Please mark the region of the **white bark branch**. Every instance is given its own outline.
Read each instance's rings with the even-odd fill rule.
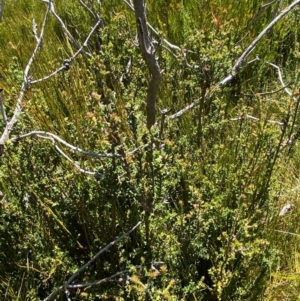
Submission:
[[[47,138],[42,136],[47,136],[48,140],[50,138],[62,144],[72,150],[76,152],[78,152],[84,155],[93,157],[98,158],[112,158],[121,157],[121,155],[109,153],[97,153],[89,151],[86,151],[67,142],[58,136],[52,133],[44,131],[33,131],[28,133],[11,139],[12,142],[16,142],[22,139],[32,136],[38,136],[42,138]]]
[[[74,152],[77,152],[83,155],[88,156],[95,158],[120,158],[124,157],[120,154],[106,153],[96,153],[91,151],[87,151],[82,149],[67,142],[58,136],[50,132],[42,131],[34,131],[27,133],[11,139],[11,142],[15,143],[23,139],[34,136],[44,139],[51,140],[56,150],[79,171],[85,174],[94,176],[98,178],[102,177],[104,175],[97,172],[90,171],[82,168],[61,149],[56,143],[59,143],[70,149]],[[126,155],[131,155],[149,146],[149,144],[145,144],[140,146],[137,148],[125,154]]]
[[[79,1],[79,2],[85,9],[85,10],[89,12],[89,13],[95,20],[100,19],[99,15],[96,13],[85,4],[84,1],[80,0]]]
[[[50,78],[54,76],[60,72],[67,69],[72,62],[74,61],[87,45],[88,43],[88,42],[93,34],[100,25],[103,22],[101,21],[103,20],[99,19],[91,30],[83,44],[80,47],[73,56],[70,57],[64,61],[63,66],[62,66],[54,71],[50,74],[42,78],[34,80],[31,81],[31,84],[35,84],[36,83],[41,82]]]
[[[231,118],[230,121],[236,121],[246,119],[250,119],[256,121],[261,121],[261,119],[248,114],[244,114],[235,118]],[[285,123],[274,120],[265,120],[267,123],[276,124],[281,126],[285,125],[283,124]]]
[[[84,174],[96,177],[97,178],[102,178],[103,176],[104,175],[97,172],[90,171],[86,169],[81,168],[77,163],[68,156],[56,145],[54,146],[57,151],[79,171]]]
[[[281,72],[280,67],[279,67],[276,65],[272,63],[268,63],[268,64],[277,69],[278,73],[278,76],[281,84],[285,91],[288,95],[292,97],[293,93],[289,90],[287,86],[284,82],[282,77],[282,73]],[[294,96],[293,99],[294,100],[296,101],[297,100]]]
[[[112,281],[117,282],[124,282],[124,280],[123,278],[115,279],[115,278],[123,275],[129,273],[129,270],[126,270],[115,273],[114,275],[113,275],[103,279],[98,280],[91,282],[77,284],[71,285],[67,285],[67,288],[72,289],[82,288],[89,287],[102,284],[103,283]],[[126,279],[125,280],[126,282]]]
[[[32,22],[32,32],[34,36],[37,43],[39,42],[39,40],[37,32],[37,25],[35,19],[33,19]]]
[[[250,53],[254,50],[258,43],[275,24],[279,21],[287,14],[297,5],[300,4],[300,0],[296,0],[298,1],[295,1],[280,13],[277,17],[272,20],[254,40],[237,60],[231,71],[229,75],[228,75],[216,85],[216,88],[219,88],[223,86],[232,80],[236,75],[241,67],[246,63],[246,60]],[[171,119],[177,118],[190,109],[194,108],[195,106],[199,105],[199,100],[194,102],[193,102],[178,112],[169,117]],[[252,62],[257,60],[259,58],[255,58],[255,59],[250,62]]]
[[[32,54],[24,71],[23,80],[20,91],[14,111],[12,118],[7,123],[3,132],[0,139],[1,150],[0,157],[2,154],[4,149],[4,145],[5,141],[9,139],[9,136],[16,122],[22,111],[22,106],[21,104],[23,100],[26,91],[31,83],[31,79],[29,75],[29,72],[32,65],[34,61],[36,55],[41,46],[47,19],[50,11],[50,7],[51,1],[49,1],[48,4],[43,21],[40,36],[38,37],[38,41],[34,50]]]
[[[295,233],[291,232],[289,232],[281,230],[276,230],[274,231],[278,232],[291,235],[294,236],[299,236],[300,238],[300,234]]]
[[[245,63],[246,60],[250,53],[254,50],[258,43],[266,34],[270,29],[274,27],[277,22],[279,21],[287,14],[297,5],[300,3],[300,0],[296,0],[298,1],[295,1],[291,4],[285,9],[266,26],[263,30],[254,40],[243,53],[238,59],[232,69],[230,74],[221,81],[219,82],[218,86],[221,87],[225,85],[227,83],[232,80],[239,70]]]
[[[78,56],[84,49],[87,45],[91,37],[102,22],[102,21],[99,17],[98,20],[94,26],[89,33],[87,37],[82,45],[78,47],[78,49],[74,55],[66,60],[64,62],[63,66],[62,66],[50,74],[42,78],[34,80],[29,76],[29,72],[32,65],[34,61],[36,55],[42,44],[42,40],[44,35],[45,28],[47,19],[50,12],[51,11],[60,19],[58,15],[55,12],[52,0],[41,0],[47,3],[47,8],[42,25],[41,31],[39,36],[37,36],[37,30],[36,25],[34,20],[33,23],[33,33],[37,42],[36,46],[32,54],[24,71],[23,80],[20,91],[12,118],[7,122],[4,130],[1,136],[0,141],[0,157],[4,151],[4,146],[5,142],[9,139],[10,134],[13,129],[16,122],[18,118],[22,112],[22,102],[26,92],[29,86],[36,83],[41,82],[52,77],[58,73],[69,68],[69,66]],[[65,28],[66,32],[69,33],[66,27],[61,20],[62,27]]]
[[[79,49],[80,47],[80,45],[72,35],[63,21],[56,12],[54,6],[53,2],[48,0],[41,0],[44,2],[49,3],[50,1],[50,6],[51,12],[55,17],[61,25],[62,28],[67,37],[70,41],[75,47],[75,48]],[[88,52],[84,51],[84,53],[90,57],[93,57],[91,56],[93,55]]]
[[[186,106],[186,107],[172,115],[167,118],[170,119],[174,119],[179,117],[185,113],[187,111],[195,107],[196,105],[195,101],[194,103],[193,101],[192,103]]]

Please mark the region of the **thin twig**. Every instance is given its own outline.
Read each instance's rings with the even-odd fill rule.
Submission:
[[[164,129],[165,122],[167,114],[170,112],[170,109],[164,109],[161,111],[162,117],[160,127],[159,136],[158,136],[160,141],[162,140]]]
[[[251,19],[248,23],[248,27],[252,24],[256,22],[257,20],[262,14],[265,10],[264,9],[271,5],[275,2],[279,0],[274,0],[270,2],[262,5],[259,7],[257,12]]]
[[[57,146],[53,137],[47,137],[40,135],[36,135],[37,137],[50,140],[54,145],[55,149],[68,161],[79,171],[84,174],[93,176],[97,178],[100,178],[104,176],[104,175],[97,172],[93,172],[86,169],[81,168],[76,162],[67,155],[65,153],[62,149]]]
[[[189,68],[199,68],[199,66],[197,65],[191,65],[187,62],[186,57],[186,52],[178,46],[169,42],[169,41],[164,38],[161,38],[160,35],[156,29],[148,22],[147,21],[147,25],[153,33],[159,37],[162,43],[162,47],[168,51],[173,57],[177,59],[179,57],[172,51],[177,51],[183,54],[186,64]],[[134,12],[134,6],[129,1],[125,0],[122,1],[127,4],[130,9]],[[153,42],[160,43],[153,40]]]
[[[56,142],[60,143],[75,152],[79,152],[83,155],[92,157],[97,158],[121,158],[122,156],[121,154],[105,153],[96,153],[91,151],[87,151],[82,149],[67,142],[58,136],[52,133],[44,131],[33,131],[11,139],[11,142],[17,142],[23,139],[33,136],[44,139],[51,140],[56,150],[79,171],[85,174],[94,176],[100,178],[104,175],[97,172],[90,171],[82,168],[72,159],[58,146],[57,146]],[[126,155],[131,155],[140,150],[146,148],[149,144],[145,144],[125,154]]]
[[[292,146],[296,140],[297,139],[299,138],[299,133],[293,133],[296,122],[297,110],[298,112],[300,101],[299,96],[295,97],[292,91],[289,90],[286,86],[283,80],[281,71],[279,67],[279,66],[276,65],[272,63],[267,63],[277,69],[280,82],[285,91],[290,97],[290,99],[294,101],[296,103],[295,106],[295,114],[293,114],[292,122],[289,132],[288,137],[285,141],[281,148],[281,150],[288,146]],[[288,116],[287,121],[288,123],[289,117],[289,113]]]
[[[163,42],[170,48],[174,50],[176,50],[180,52],[182,52],[182,49],[176,45],[175,45],[171,43],[167,40],[166,39],[162,39]],[[147,26],[151,29],[151,31],[157,35],[158,37],[159,35],[159,34],[149,22],[147,22]],[[125,2],[134,13],[135,10],[133,4],[132,4],[128,1],[127,0],[123,0],[124,4]]]
[[[273,4],[275,2],[279,0],[274,0],[272,1],[271,1],[261,6],[260,8],[264,8],[269,6]]]
[[[125,72],[122,73],[119,80],[121,82],[123,82],[124,76],[128,74],[129,74],[132,62],[132,60],[130,57],[126,66]]]

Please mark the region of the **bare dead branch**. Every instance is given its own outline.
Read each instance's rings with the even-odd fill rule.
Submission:
[[[277,0],[274,0],[270,2],[262,5],[258,8],[258,10],[255,14],[251,19],[248,24],[248,27],[256,22],[261,16],[265,11],[265,8],[269,7],[271,5],[276,2],[281,2]]]
[[[262,4],[260,8],[264,8],[269,6],[278,1],[279,0],[273,0],[263,5]]]
[[[237,73],[240,68],[244,65],[246,60],[249,55],[256,47],[258,43],[266,34],[270,29],[274,27],[277,22],[279,21],[287,14],[297,5],[300,3],[300,0],[296,0],[298,1],[295,1],[291,4],[285,9],[266,26],[263,30],[254,40],[243,53],[237,60],[231,71],[231,73],[221,81],[219,82],[218,86],[221,87],[233,79],[233,78]]]
[[[79,0],[79,2],[84,8],[95,20],[100,18],[98,17],[100,16],[95,15],[97,14],[91,10],[84,2],[85,1]]]
[[[80,45],[72,35],[63,21],[56,12],[54,6],[53,2],[51,0],[50,6],[51,12],[55,17],[61,25],[62,28],[67,37],[72,44],[73,44],[75,48],[80,49]],[[83,50],[84,53],[90,57],[92,57],[92,54]],[[47,3],[50,1],[48,0],[42,0],[42,1]]]
[[[121,283],[125,284],[127,281],[131,281],[131,279],[128,275],[131,271],[127,269],[116,273],[106,278],[101,279],[90,282],[83,283],[69,284],[65,286],[68,289],[72,289],[85,288],[93,286],[100,285],[103,283],[110,282]],[[150,263],[151,269],[155,271],[160,275],[160,271],[155,267],[155,265],[160,266],[165,264],[166,263],[160,261],[156,262],[155,261]],[[141,269],[147,265],[149,264],[143,264],[145,265],[140,265],[134,267],[137,269]]]
[[[142,145],[131,151],[126,154],[131,155],[149,146],[149,144],[144,144],[146,145]]]
[[[65,153],[61,148],[56,145],[55,140],[53,137],[46,137],[39,134],[35,135],[40,138],[51,140],[54,145],[55,149],[68,161],[79,171],[84,174],[93,176],[97,178],[100,178],[104,175],[97,172],[93,172],[86,169],[81,168],[76,162],[67,155]],[[61,141],[62,139],[58,137]]]
[[[159,39],[163,42],[162,47],[168,51],[173,57],[177,59],[179,57],[172,51],[178,51],[183,54],[186,64],[189,68],[197,68],[200,66],[196,65],[193,66],[188,63],[186,57],[186,51],[183,50],[178,46],[169,42],[169,41],[164,38]],[[153,33],[155,33],[159,38],[160,36],[157,30],[148,22],[146,23]],[[129,1],[125,0],[122,1],[127,4],[130,8],[133,12],[134,10],[134,6]],[[153,44],[155,41],[158,45],[159,42],[153,40]]]
[[[300,236],[300,234],[295,233],[291,232],[284,231],[282,230],[276,230],[274,231],[278,232],[291,235],[294,236]]]
[[[121,241],[124,238],[128,236],[138,227],[139,227],[142,222],[140,221],[132,228],[127,232],[122,235],[115,240],[111,242],[102,249],[96,254],[85,264],[76,271],[67,281],[63,286],[61,286],[50,294],[44,301],[49,301],[54,299],[58,294],[66,289],[71,288],[72,288],[72,284],[71,284],[76,277],[80,273],[84,270],[90,265],[103,253],[107,251],[114,245]],[[112,276],[111,277],[115,276],[116,274]]]
[[[39,42],[39,40],[37,32],[37,25],[35,19],[33,19],[32,22],[32,31],[34,36],[37,43]]]
[[[167,118],[171,119],[174,119],[181,116],[182,115],[187,111],[190,109],[194,108],[197,104],[194,102],[190,104],[186,106],[186,107],[172,115]]]
[[[233,79],[233,78],[237,73],[242,66],[246,63],[246,60],[250,53],[254,50],[258,43],[271,28],[288,13],[297,5],[300,4],[300,0],[296,0],[298,1],[295,1],[289,6],[285,9],[265,27],[265,28],[254,40],[237,60],[231,71],[232,72],[228,75],[216,85],[216,88],[219,88],[223,86]],[[195,106],[199,105],[199,100],[194,102],[193,102],[178,112],[174,114],[169,117],[171,119],[177,118],[190,109],[194,108]],[[257,56],[256,58],[247,63],[251,63],[259,59]],[[210,93],[213,93],[213,91],[210,91]],[[213,90],[215,91],[216,89]]]
[[[264,96],[264,95],[268,95],[275,94],[283,90],[284,90],[292,84],[292,82],[291,82],[287,84],[283,86],[283,87],[276,90],[272,91],[257,93],[257,95]]]
[[[162,42],[162,48],[166,49],[173,57],[177,59],[179,57],[173,52],[176,51],[177,51],[181,53],[182,54],[185,61],[187,67],[192,68],[198,68],[201,66],[197,65],[191,65],[187,62],[186,55],[187,52],[191,52],[192,51],[182,49],[178,46],[169,42],[169,41],[164,38],[161,38],[160,35],[156,29],[148,22],[146,24],[155,35],[159,37],[161,42]],[[129,1],[125,0],[123,0],[124,4],[125,2],[131,10],[134,11],[134,6]],[[153,43],[157,43],[158,44],[159,42],[153,40]]]
[[[79,171],[84,174],[96,177],[97,178],[102,178],[104,175],[97,172],[93,172],[86,169],[81,168],[76,162],[69,157],[56,145],[54,146],[57,151]]]
[[[68,289],[66,287],[65,289],[65,293],[67,301],[72,301],[70,298],[70,293]]]
[[[201,67],[200,66],[195,64],[196,65],[190,65],[187,60],[186,55],[186,53],[189,51],[185,51],[184,53],[183,51],[183,56],[186,66],[193,69],[197,69]]]
[[[129,270],[125,270],[116,273],[113,275],[103,279],[94,281],[93,282],[83,283],[71,285],[67,285],[67,288],[72,289],[82,288],[89,287],[102,284],[102,283],[109,282],[113,282],[111,281],[118,282],[124,282],[124,278],[114,279],[125,274],[129,273]],[[126,279],[125,280],[126,282]]]
[[[4,148],[4,144],[6,140],[8,140],[10,134],[18,118],[22,111],[22,107],[21,104],[23,100],[26,91],[31,83],[31,79],[29,75],[29,72],[32,65],[34,61],[36,55],[41,46],[47,19],[50,11],[51,0],[48,3],[46,11],[44,17],[40,34],[38,38],[38,41],[34,50],[25,68],[23,76],[23,80],[20,91],[14,111],[13,115],[9,122],[8,121],[0,139],[0,145],[2,145],[0,155],[2,155]]]
[[[277,69],[280,82],[282,86],[283,89],[284,87],[284,89],[289,96],[292,96],[293,93],[288,89],[286,84],[285,84],[283,80],[282,75],[282,74],[280,69],[281,68],[276,65],[272,63],[268,63],[270,62],[267,63]],[[295,100],[297,99],[293,97],[294,101]]]
[[[178,46],[171,43],[167,40],[166,39],[162,39],[163,42],[170,48],[177,51],[182,52],[182,49]],[[155,30],[153,26],[147,22],[148,27],[150,28],[152,32],[154,32],[158,37],[159,35],[159,33]]]
[[[129,74],[131,67],[132,63],[132,59],[130,57],[126,66],[125,72],[122,73],[119,79],[120,82],[123,82],[124,76],[128,74]]]
[[[91,30],[89,34],[84,42],[76,52],[75,54],[64,61],[63,65],[54,71],[50,74],[42,78],[34,80],[31,80],[31,84],[35,84],[36,83],[41,82],[50,78],[54,76],[60,72],[64,70],[66,70],[66,64],[68,64],[68,66],[74,61],[87,45],[88,43],[88,42],[93,34],[100,25],[103,22],[101,21],[103,20],[99,19]]]
[[[130,8],[133,12],[134,11],[134,7],[132,3],[130,1],[124,0],[122,1],[127,4]]]
[[[93,11],[83,0],[79,0],[79,2],[84,8],[92,17],[95,20],[100,20],[100,17],[97,12]],[[95,35],[96,43],[97,43],[99,48],[101,47],[101,43],[100,39],[98,35]],[[90,1],[90,4],[92,4],[92,1]],[[103,21],[101,25],[102,27],[103,25]],[[101,5],[100,3],[97,4]]]
[[[42,138],[47,138],[43,136],[47,136],[48,140],[50,138],[49,137],[62,144],[67,147],[76,152],[78,152],[84,155],[93,157],[98,158],[114,158],[121,157],[121,155],[109,153],[97,153],[89,151],[86,151],[67,142],[58,136],[52,133],[44,131],[33,131],[28,133],[11,139],[12,142],[16,142],[22,139],[32,136],[39,136]]]
[[[124,238],[130,235],[136,228],[140,226],[142,222],[140,221],[132,228],[127,232],[122,235],[115,240],[111,242],[102,249],[96,254],[84,265],[80,268],[68,279],[67,284],[71,284],[78,274],[80,273],[96,260],[101,254],[107,251],[114,245],[121,241]]]
[[[155,53],[151,38],[148,31],[146,17],[145,5],[144,0],[134,0],[133,2],[136,19],[136,23],[139,43],[140,48],[144,59],[147,65],[150,75],[150,77],[147,94],[147,124],[148,130],[154,125],[156,117],[156,101],[159,83],[161,78],[161,74],[159,65],[157,60],[155,56]]]
[[[248,114],[244,114],[235,118],[231,118],[230,121],[236,121],[246,119],[250,119],[256,121],[261,121],[261,119]],[[265,120],[265,122],[273,124],[276,124],[282,126],[285,124],[282,122],[277,121],[273,120]]]
[[[163,136],[165,123],[166,117],[170,110],[166,109],[162,109],[164,110],[161,110],[161,114],[162,116],[161,121],[159,134],[158,136],[160,141],[162,140]]]
[[[256,56],[256,57],[248,62],[246,63],[249,64],[250,64],[256,61],[259,61],[260,60],[259,56]]]
[[[50,132],[42,131],[34,131],[27,133],[11,139],[11,142],[17,142],[23,139],[34,136],[40,138],[50,140],[53,144],[56,150],[68,161],[79,171],[84,174],[94,176],[100,178],[104,175],[97,172],[90,171],[82,168],[61,149],[56,143],[58,142],[72,150],[72,151],[81,153],[82,155],[89,156],[95,158],[122,158],[122,154],[104,153],[96,153],[91,151],[87,151],[82,149],[67,142],[58,136]],[[125,154],[126,155],[131,155],[140,150],[146,148],[150,144],[145,144]]]
[[[34,80],[33,79],[31,83],[33,84],[37,84],[36,83],[44,81],[54,76],[60,72],[64,70],[66,70],[66,68],[64,64],[63,65],[50,74],[44,77],[39,79]]]

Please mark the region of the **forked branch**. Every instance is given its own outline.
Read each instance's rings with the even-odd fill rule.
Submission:
[[[53,6],[52,0],[41,0],[46,3],[47,3],[47,7],[41,28],[40,35],[37,34],[37,27],[35,22],[33,19],[33,27],[32,31],[36,40],[36,45],[28,62],[24,70],[23,79],[20,91],[12,117],[11,117],[9,121],[6,117],[5,112],[3,105],[0,100],[0,107],[2,115],[4,119],[5,127],[3,132],[0,138],[0,157],[4,151],[4,146],[5,142],[9,139],[11,131],[12,131],[16,123],[18,118],[21,114],[23,109],[22,104],[25,94],[30,86],[36,83],[41,82],[50,78],[54,76],[58,73],[69,68],[69,65],[83,52],[89,55],[85,50],[87,46],[90,39],[102,22],[99,16],[97,16],[97,21],[89,33],[82,45],[77,45],[76,42],[67,29],[67,28],[63,22],[56,13]],[[34,80],[30,75],[30,70],[33,63],[40,47],[41,47],[47,20],[50,12],[53,13],[60,23],[63,29],[66,33],[71,42],[73,42],[78,49],[73,55],[64,61],[63,65],[51,73],[41,78]]]
[[[300,0],[296,0],[286,8],[265,27],[261,32],[253,41],[243,53],[237,60],[231,71],[232,72],[217,85],[220,87],[224,86],[227,83],[232,80],[239,70],[245,63],[247,58],[250,54],[256,47],[259,41],[266,35],[269,30],[273,28],[278,21],[279,21],[287,14],[297,5],[300,4]]]
[[[284,17],[291,11],[295,8],[296,5],[300,4],[300,0],[296,0],[286,8],[279,13],[277,17],[272,20],[261,32],[252,42],[237,60],[232,69],[229,75],[228,75],[216,85],[216,89],[222,87],[232,80],[237,74],[241,67],[246,64],[246,60],[251,53],[256,47],[260,41],[268,32],[271,29]],[[187,111],[199,105],[201,99],[197,99],[199,100],[193,102],[178,112],[169,117],[171,119],[176,118],[180,116]],[[207,92],[211,95],[215,90]]]
[[[22,111],[22,105],[21,105],[26,92],[28,88],[31,83],[31,79],[29,75],[29,73],[30,69],[39,50],[42,44],[42,41],[45,29],[46,23],[50,10],[51,1],[49,1],[48,4],[44,17],[40,34],[38,38],[37,37],[37,42],[34,50],[32,54],[24,71],[23,80],[18,99],[17,100],[16,106],[14,110],[12,118],[7,123],[0,139],[1,152],[0,155],[1,156],[3,152],[4,148],[4,144],[6,140],[8,140],[10,134],[16,122]]]

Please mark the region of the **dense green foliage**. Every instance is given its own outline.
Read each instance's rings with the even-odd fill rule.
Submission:
[[[247,60],[260,58],[245,66],[229,84],[221,88],[216,86],[230,71],[235,61],[262,30],[290,1],[276,1],[263,8],[264,1],[182,1],[160,0],[147,3],[148,21],[160,34],[152,33],[155,40],[165,39],[179,46],[184,52],[169,49],[163,42],[156,44],[158,61],[163,72],[157,103],[157,122],[151,130],[146,128],[145,101],[149,74],[136,42],[134,14],[123,1],[103,1],[101,8],[95,0],[85,2],[102,17],[103,23],[85,48],[93,57],[82,54],[73,62],[69,69],[30,87],[22,103],[23,111],[12,133],[11,138],[36,130],[49,132],[84,150],[119,155],[112,158],[95,158],[83,155],[42,135],[7,142],[0,166],[0,188],[4,196],[0,202],[0,294],[7,300],[43,300],[103,247],[142,220],[142,225],[129,236],[103,254],[75,280],[79,283],[91,282],[127,269],[130,280],[124,283],[111,282],[72,291],[73,300],[280,300],[283,295],[298,301],[299,277],[299,238],[276,231],[296,232],[300,229],[298,209],[283,217],[277,217],[281,207],[286,201],[297,205],[299,160],[300,156],[297,144],[299,133],[299,68],[298,8],[277,24],[264,38]],[[22,81],[22,75],[36,43],[31,26],[34,17],[40,31],[46,4],[38,0],[7,1],[0,29],[0,66],[2,94],[8,117],[12,115]],[[56,70],[76,51],[58,21],[51,15],[47,22],[43,43],[30,72],[33,79],[41,78]],[[84,41],[95,22],[93,16],[76,1],[54,1],[56,11],[80,45]],[[267,63],[271,62],[281,67],[284,81],[295,96],[289,96],[282,87],[276,69]],[[62,150],[82,169],[96,173],[94,177],[81,172],[58,151]],[[175,119],[172,115],[194,101],[196,106]],[[155,261],[163,262],[154,269],[150,263]],[[67,300],[63,293],[57,300]]]

